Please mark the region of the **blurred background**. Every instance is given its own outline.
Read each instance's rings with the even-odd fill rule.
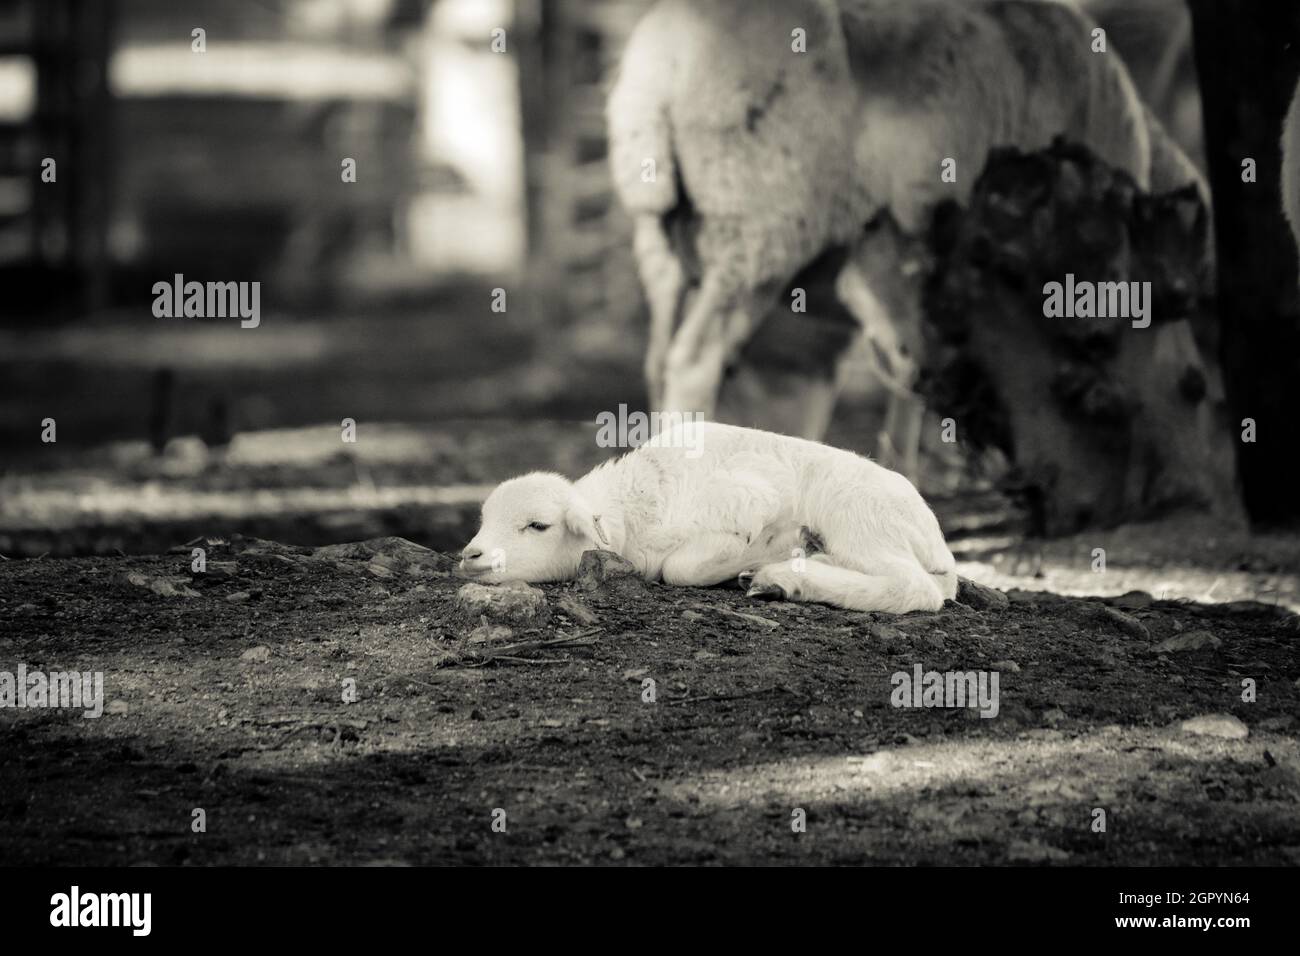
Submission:
[[[164,550],[200,536],[244,532],[307,545],[394,533],[449,551],[467,540],[487,486],[524,468],[582,471],[609,454],[592,440],[597,412],[646,405],[641,375],[645,319],[628,233],[607,175],[604,101],[624,40],[650,0],[0,0],[0,555],[13,557]],[[1109,0],[1087,4],[1129,65],[1147,101],[1193,157],[1201,157],[1200,113],[1187,12],[1180,0]],[[187,280],[261,282],[261,326],[243,330],[237,320],[155,318],[152,285],[178,274]],[[937,473],[921,477],[949,524],[980,529],[983,541],[1009,528],[1004,505],[972,493],[948,506],[951,482]],[[869,453],[883,411],[884,393],[869,389],[839,411],[829,441]],[[341,421],[357,422],[357,442],[340,441]],[[41,180],[46,157],[58,162],[55,182]],[[45,419],[56,421],[57,442],[41,441]],[[346,159],[355,160],[356,182],[342,181]]]

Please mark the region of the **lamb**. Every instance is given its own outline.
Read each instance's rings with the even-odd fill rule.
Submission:
[[[908,235],[920,236],[935,205],[945,199],[966,200],[991,148],[1002,145],[1038,150],[1060,135],[1082,143],[1147,189],[1170,190],[1192,182],[1208,198],[1204,179],[1141,102],[1118,55],[1092,51],[1094,24],[1076,8],[1042,0],[658,0],[632,33],[608,105],[611,170],[618,196],[634,220],[634,248],[652,317],[645,369],[653,407],[713,417],[727,368],[798,272],[830,247],[847,247],[842,302],[871,335],[874,307],[891,297],[879,289],[898,264],[863,269],[863,227],[888,209]],[[956,161],[953,183],[940,176],[949,159]],[[826,415],[808,415],[812,429],[822,428]]]
[[[572,482],[557,474],[533,473],[504,482],[484,502],[480,529],[463,551],[459,570],[466,577],[486,583],[559,581],[574,578],[585,550],[613,550],[631,563],[644,578],[676,586],[708,587],[739,578],[751,597],[823,603],[852,610],[900,613],[938,609],[958,590],[955,564],[934,514],[908,479],[856,454],[803,439],[723,424],[688,420],[665,430],[648,443]]]

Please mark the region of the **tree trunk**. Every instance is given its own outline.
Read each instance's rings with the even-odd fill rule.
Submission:
[[[1108,167],[1083,147],[1060,143],[1042,152],[995,151],[975,187],[969,208],[941,208],[934,227],[935,273],[926,290],[926,397],[956,439],[977,447],[1000,447],[1019,472],[1012,483],[1030,508],[1031,531],[1048,536],[1190,508],[1241,516],[1234,488],[1232,434],[1214,387],[1214,362],[1205,361],[1194,334],[1205,290],[1206,214],[1193,186],[1160,197],[1142,194],[1130,177]]]
[[[1242,3],[1225,0],[1189,0],[1194,25],[1195,51],[1201,85],[1206,146],[1215,210],[1218,264],[1218,307],[1221,326],[1220,353],[1244,500],[1250,518],[1261,524],[1293,524],[1300,520],[1300,495],[1296,491],[1293,464],[1300,446],[1300,302],[1297,298],[1297,249],[1281,212],[1280,142],[1283,119],[1300,73],[1300,3]],[[1240,440],[1243,418],[1256,422],[1256,442]],[[1258,181],[1243,182],[1243,161],[1253,158]]]

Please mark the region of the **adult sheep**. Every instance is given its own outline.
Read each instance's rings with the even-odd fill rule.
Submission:
[[[723,424],[687,421],[663,431],[650,442],[572,482],[557,474],[533,473],[500,484],[483,504],[481,528],[463,552],[460,568],[463,575],[483,582],[567,580],[576,574],[583,552],[597,547],[621,554],[647,579],[679,586],[711,586],[740,577],[752,596],[824,603],[853,610],[897,612],[938,609],[957,592],[955,562],[933,513],[909,480],[853,453],[806,440]]]
[[[1297,248],[1300,251],[1300,84],[1298,84],[1285,118],[1281,148],[1282,152],[1281,180],[1282,186],[1283,209],[1294,236]]]
[[[992,147],[1042,150],[1059,135],[1080,143],[1146,188],[1164,192],[1194,182],[1207,195],[1202,177],[1139,100],[1126,68],[1085,15],[1067,4],[1037,0],[658,0],[632,33],[608,105],[611,173],[618,195],[633,218],[635,253],[652,315],[646,369],[653,407],[713,417],[723,380],[740,350],[801,269],[831,247],[853,248],[866,224],[888,209],[908,236],[920,236],[935,205],[946,198],[964,202]],[[873,352],[889,353],[880,316],[881,278],[896,270],[884,263],[873,277],[851,253],[839,296],[872,340]]]

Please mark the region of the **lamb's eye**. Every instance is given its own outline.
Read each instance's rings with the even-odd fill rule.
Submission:
[[[540,532],[544,532],[550,528],[550,525],[537,521],[529,523],[526,527],[526,530],[532,530]]]

